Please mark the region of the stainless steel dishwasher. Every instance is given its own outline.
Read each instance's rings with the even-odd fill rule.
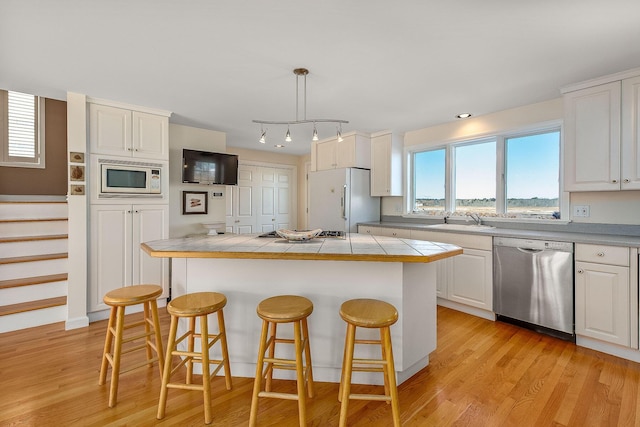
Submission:
[[[522,325],[566,339],[574,340],[573,243],[512,238],[494,237],[494,281],[493,308],[499,319]]]

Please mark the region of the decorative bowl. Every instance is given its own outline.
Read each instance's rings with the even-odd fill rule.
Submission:
[[[322,231],[322,229],[319,229],[300,231],[284,229],[280,229],[276,231],[279,236],[286,239],[290,241],[305,241],[310,240],[318,236]]]
[[[207,235],[216,235],[219,233],[223,233],[225,230],[225,223],[223,222],[214,222],[210,223],[201,223],[203,227],[204,227],[209,230]]]

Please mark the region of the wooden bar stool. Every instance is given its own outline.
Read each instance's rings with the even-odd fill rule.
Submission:
[[[306,425],[306,392],[309,397],[313,397],[313,380],[307,317],[313,312],[313,303],[305,297],[289,295],[269,297],[258,304],[257,311],[258,316],[263,320],[253,392],[250,419],[250,426],[255,426],[257,415],[259,397],[265,397],[298,400],[299,422],[301,426]],[[297,388],[297,394],[275,392],[271,392],[272,378],[274,369],[296,370]],[[275,343],[295,344],[295,360],[275,357]],[[276,331],[278,323],[293,323],[294,339],[276,338]],[[266,377],[265,390],[262,392],[262,381]],[[265,357],[267,350],[269,354]],[[266,368],[263,372],[265,362]],[[303,363],[303,353],[305,358]]]
[[[386,401],[391,403],[394,427],[400,427],[399,408],[390,330],[390,326],[398,320],[398,313],[394,306],[382,301],[371,299],[354,299],[343,303],[340,310],[340,315],[347,325],[342,372],[338,398],[341,403],[339,426],[346,426],[349,399],[360,400],[373,400]],[[351,377],[353,371],[374,372],[383,372],[385,395],[373,394],[351,394]],[[372,344],[381,346],[382,359],[354,359],[354,344]],[[356,339],[356,327],[373,328],[380,328],[380,340],[370,340]]]
[[[215,377],[219,370],[224,367],[226,389],[230,390],[232,386],[223,310],[227,302],[225,295],[214,292],[200,292],[181,296],[170,301],[166,308],[171,317],[171,321],[159,402],[157,415],[157,419],[164,419],[168,392],[169,388],[203,391],[204,401],[205,423],[209,425],[212,421],[211,396],[211,378]],[[181,366],[187,365],[186,383],[170,383],[171,377]],[[217,313],[219,334],[213,334],[209,332],[208,323],[208,314]],[[193,363],[200,363],[202,367],[202,384],[193,384]],[[180,337],[176,339],[179,318],[189,318],[189,329]],[[221,359],[210,359],[209,351],[218,340],[221,347]],[[183,359],[172,369],[172,356],[179,356]],[[178,344],[187,339],[187,351],[178,350]],[[201,351],[194,351],[195,338],[200,339]],[[196,334],[196,317],[200,317],[200,332]],[[210,372],[210,365],[217,365],[213,372]]]
[[[161,295],[163,290],[160,286],[144,284],[124,287],[109,291],[102,300],[111,307],[100,372],[99,385],[104,385],[109,364],[112,370],[109,398],[109,407],[115,407],[117,400],[119,374],[147,365],[151,366],[153,362],[158,361],[161,376],[163,371],[163,360],[164,356],[157,309],[157,297]],[[147,357],[145,361],[131,366],[121,371],[120,367],[122,354],[128,353],[145,348]],[[143,320],[125,325],[124,319],[126,307],[143,303],[144,315]],[[124,337],[124,330],[136,327],[144,325],[144,332],[139,333]],[[134,345],[123,350],[123,344],[142,339],[146,340],[144,344]],[[151,340],[151,336],[155,336],[154,341]],[[157,353],[153,356],[152,350]]]

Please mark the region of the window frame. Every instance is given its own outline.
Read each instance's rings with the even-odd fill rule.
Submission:
[[[34,150],[35,155],[32,160],[26,161],[21,157],[9,156],[8,123],[8,90],[0,90],[0,119],[3,123],[0,127],[0,166],[5,167],[34,168],[45,168],[45,108],[45,98],[34,95],[37,105],[36,117],[35,144]]]
[[[514,220],[505,216],[512,214],[507,212],[506,166],[506,140],[510,138],[524,137],[553,132],[559,132],[559,163],[558,198],[560,219],[567,221],[569,217],[569,193],[563,191],[563,161],[564,151],[563,124],[560,119],[515,129],[494,132],[462,139],[456,139],[437,144],[422,144],[405,149],[406,173],[406,180],[408,191],[405,198],[405,215],[437,218],[455,212],[455,148],[460,146],[496,141],[496,209],[497,219],[504,220]],[[441,215],[424,213],[414,210],[415,204],[415,154],[420,152],[431,151],[445,148],[445,208]],[[528,215],[514,214],[517,220],[525,220],[542,221],[546,220],[559,221],[548,216],[541,218],[533,218]]]

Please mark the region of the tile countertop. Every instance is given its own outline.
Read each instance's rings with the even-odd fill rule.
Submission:
[[[390,237],[366,235],[354,233],[342,238],[316,238],[303,242],[291,242],[281,238],[261,238],[256,234],[222,234],[215,236],[206,235],[153,241],[141,244],[141,248],[153,257],[176,258],[224,258],[247,259],[367,261],[378,262],[408,262],[427,263],[457,255],[462,253],[462,249],[456,245]]]
[[[596,224],[593,228],[599,232],[591,233],[583,231],[567,231],[524,229],[508,228],[507,224],[501,224],[493,228],[475,228],[471,225],[463,230],[439,228],[439,224],[423,224],[403,222],[381,221],[383,222],[374,222],[358,223],[363,226],[394,228],[438,232],[482,235],[500,237],[509,237],[540,240],[552,240],[578,243],[595,244],[618,246],[640,247],[640,236],[620,234],[609,234],[600,231],[606,231],[607,227]]]

